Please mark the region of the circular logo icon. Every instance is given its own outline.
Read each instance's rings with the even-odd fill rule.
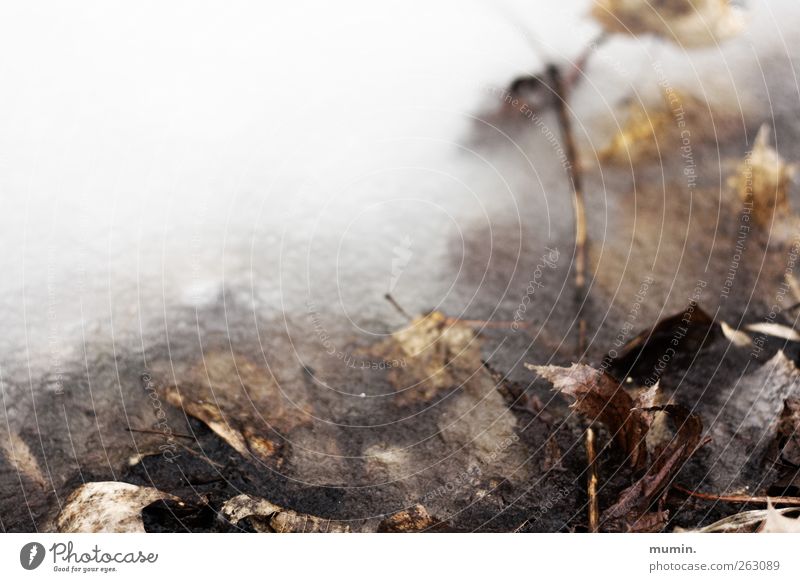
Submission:
[[[41,565],[45,557],[45,549],[43,545],[37,542],[30,542],[23,546],[20,552],[20,562],[23,568],[27,570],[32,570]]]

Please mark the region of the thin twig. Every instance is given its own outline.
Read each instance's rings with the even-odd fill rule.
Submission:
[[[408,320],[410,321],[413,319],[394,298],[390,293],[386,293],[384,296],[387,301],[402,315]]]
[[[589,498],[589,528],[591,532],[597,532],[599,529],[599,506],[597,496],[598,476],[596,466],[595,433],[590,426],[587,430],[586,441],[587,459],[589,467],[589,471],[587,491]]]
[[[586,324],[584,316],[586,291],[587,235],[585,204],[582,186],[581,169],[567,105],[567,91],[557,67],[550,65],[547,70],[556,100],[556,108],[567,160],[566,170],[573,192],[573,203],[575,227],[575,300],[577,307],[578,330],[577,347],[578,361],[582,360],[586,349]],[[593,533],[599,531],[599,506],[597,496],[598,477],[595,459],[595,432],[591,424],[586,430],[585,445],[588,465],[589,529]]]
[[[197,440],[193,436],[185,434],[179,433],[170,433],[163,431],[148,429],[138,429],[129,427],[125,427],[126,431],[135,433],[154,434],[170,437],[171,436],[180,438],[184,438],[192,440]]]
[[[564,83],[568,89],[574,87],[580,76],[585,71],[586,65],[589,59],[596,50],[609,39],[610,35],[605,32],[601,32],[594,40],[587,45],[572,64],[571,72],[565,78]]]
[[[721,495],[705,493],[690,490],[674,483],[673,488],[689,496],[709,501],[740,503],[752,503],[765,504],[769,502],[774,504],[778,503],[787,504],[796,504],[800,505],[800,497],[782,496],[757,496],[735,495]]]

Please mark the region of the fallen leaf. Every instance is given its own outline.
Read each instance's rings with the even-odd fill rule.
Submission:
[[[773,323],[757,323],[747,325],[746,328],[750,331],[761,334],[781,338],[790,341],[800,342],[800,334],[793,329],[784,325]]]
[[[741,331],[734,329],[723,321],[720,324],[723,335],[733,344],[738,347],[748,347],[752,346],[752,340],[747,334]]]
[[[404,361],[405,365],[392,367],[389,373],[389,379],[397,390],[396,400],[400,405],[429,400],[445,389],[457,387],[481,366],[480,346],[472,327],[449,319],[441,313],[435,311],[416,318],[406,327],[394,333],[392,337],[372,348],[370,352],[372,356],[388,361]]]
[[[776,212],[778,217],[791,214],[788,199],[788,192],[794,171],[794,167],[788,164],[769,143],[770,129],[766,124],[761,126],[752,149],[740,164],[737,173],[735,184],[740,198],[745,205],[745,209],[751,209],[756,222],[760,225],[770,225]]]
[[[772,503],[768,503],[767,513],[763,528],[761,530],[762,533],[800,533],[800,518],[791,518],[787,517],[773,507]],[[791,508],[794,510],[800,509],[800,508]]]
[[[764,509],[760,510],[753,510],[742,512],[726,517],[706,526],[695,529],[688,529],[676,527],[674,531],[678,533],[752,533],[762,524],[767,517],[769,510]],[[781,515],[790,512],[796,511],[796,508],[782,508],[774,511]]]
[[[256,531],[261,532],[284,533],[346,533],[351,531],[349,524],[289,510],[276,505],[264,499],[243,494],[230,499],[223,504],[222,513],[232,524],[237,524],[244,519],[248,519]]]
[[[265,461],[274,455],[278,447],[277,443],[266,438],[256,433],[253,428],[223,414],[222,410],[210,402],[192,399],[184,396],[181,389],[176,386],[170,386],[165,391],[165,399],[172,405],[182,410],[188,415],[201,421],[239,453],[246,457],[253,456],[260,460]]]
[[[707,313],[695,303],[691,302],[684,311],[661,320],[655,326],[640,333],[628,342],[611,361],[610,371],[617,377],[633,377],[640,385],[654,385],[676,357],[682,353],[694,354],[723,334],[721,329]]]
[[[618,164],[629,168],[632,163],[651,162],[662,163],[665,155],[672,151],[676,144],[682,144],[681,134],[683,126],[695,128],[697,134],[692,136],[699,141],[713,140],[720,135],[705,134],[706,121],[711,110],[719,121],[717,128],[718,134],[726,134],[733,131],[733,124],[729,123],[739,113],[723,102],[709,102],[689,94],[671,88],[660,92],[660,98],[656,101],[649,99],[645,101],[637,99],[622,105],[622,126],[615,125],[613,135],[607,144],[600,150],[599,157],[603,164]],[[679,114],[681,123],[676,119]]]
[[[435,526],[438,522],[431,517],[424,506],[418,504],[408,509],[403,510],[392,515],[382,521],[378,528],[378,532],[385,533],[393,532],[396,533],[402,533],[417,532],[427,530]]]
[[[647,457],[646,436],[650,420],[637,406],[633,399],[611,375],[584,364],[574,364],[569,368],[554,366],[538,366],[526,364],[526,367],[551,382],[556,390],[575,399],[572,408],[593,421],[598,421],[606,426],[615,440],[623,449],[629,457],[630,464],[635,468],[643,467]]]
[[[728,0],[595,0],[591,13],[594,18],[607,32],[633,35],[652,34],[669,40],[681,46],[688,47],[715,45],[740,33],[744,27],[743,13],[729,4]]]
[[[296,428],[310,423],[310,409],[302,395],[295,395],[290,399],[265,367],[238,353],[222,349],[210,349],[204,354],[201,362],[187,366],[180,374],[181,384],[159,386],[159,390],[168,403],[205,424],[215,433],[243,456],[275,465],[281,464],[286,435]]]
[[[6,438],[0,438],[0,450],[18,473],[39,486],[45,489],[48,485],[48,481],[41,469],[37,459],[25,441],[16,432],[4,432],[0,434]]]
[[[666,523],[666,513],[659,510],[652,512],[653,506],[686,462],[706,441],[702,439],[702,422],[698,416],[690,414],[684,407],[676,405],[668,405],[645,411],[651,414],[662,410],[668,414],[675,428],[675,433],[671,440],[658,448],[651,456],[650,464],[645,474],[621,493],[616,503],[604,511],[601,516],[601,523],[605,529],[615,531],[660,531]]]
[[[126,483],[113,482],[94,482],[84,484],[70,494],[56,520],[57,531],[61,533],[145,533],[142,517],[142,510],[151,503],[161,500],[177,500],[177,498],[154,488],[142,487]]]

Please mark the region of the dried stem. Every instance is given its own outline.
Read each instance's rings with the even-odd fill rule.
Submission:
[[[585,206],[580,165],[567,104],[567,90],[557,67],[550,65],[548,69],[548,75],[556,101],[556,110],[561,131],[567,161],[566,170],[573,192],[573,204],[575,227],[575,264],[574,277],[578,327],[577,352],[579,361],[583,358],[586,348],[586,324],[583,312],[586,298],[587,231]],[[597,496],[598,475],[596,466],[595,441],[595,431],[591,425],[586,430],[585,444],[588,468],[589,530],[596,533],[599,529],[599,506]]]
[[[589,427],[586,434],[586,448],[589,472],[587,489],[589,500],[589,530],[596,533],[599,529],[599,506],[597,496],[598,476],[596,466],[595,433],[593,429]]]
[[[413,319],[405,310],[394,298],[390,293],[385,293],[384,297],[400,314],[410,321]]]
[[[750,503],[765,504],[769,502],[773,503],[792,504],[800,505],[800,497],[782,496],[757,496],[735,495],[721,495],[705,493],[690,490],[679,485],[673,485],[673,488],[687,495],[692,497],[709,501],[740,503]]]

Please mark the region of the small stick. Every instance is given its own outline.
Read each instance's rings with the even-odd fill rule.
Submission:
[[[583,358],[586,348],[586,324],[584,316],[584,307],[586,298],[587,230],[585,206],[579,160],[567,104],[567,91],[557,67],[552,65],[547,69],[556,99],[556,108],[567,159],[566,171],[573,190],[573,203],[575,226],[575,299],[577,306],[578,330],[577,349],[579,361]],[[587,489],[589,500],[589,530],[596,533],[599,528],[599,505],[597,497],[597,484],[599,480],[595,459],[595,432],[591,424],[586,431],[585,444],[589,474]]]
[[[704,493],[696,491],[692,491],[674,483],[673,487],[677,490],[689,496],[709,501],[716,501],[736,503],[752,503],[765,504],[769,502],[787,504],[795,504],[800,505],[800,497],[780,496],[757,496],[735,495],[720,495]]]
[[[587,489],[589,498],[589,528],[590,532],[595,533],[599,530],[599,506],[597,496],[598,477],[596,467],[595,432],[590,426],[587,430],[586,443],[587,458],[589,466],[589,470],[588,485]]]
[[[136,433],[155,434],[169,437],[170,436],[195,440],[195,437],[186,434],[178,433],[167,433],[167,432],[149,429],[138,429],[129,427],[125,427],[125,431]]]
[[[593,53],[603,44],[608,40],[609,36],[606,32],[602,32],[584,48],[572,65],[572,69],[565,79],[565,84],[567,88],[571,88],[577,83],[580,74],[584,71],[586,64]]]
[[[390,293],[385,293],[384,297],[396,310],[408,320],[410,321],[413,319],[402,307],[394,298]]]

